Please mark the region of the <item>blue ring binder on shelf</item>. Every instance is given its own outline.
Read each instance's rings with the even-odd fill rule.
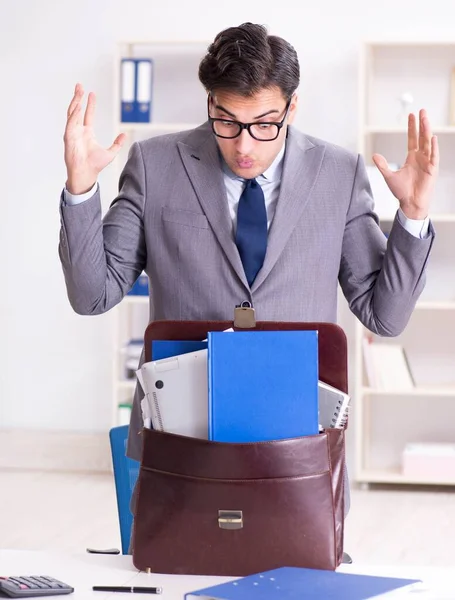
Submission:
[[[129,296],[149,296],[148,277],[145,273],[141,274],[133,285],[131,289],[127,294]]]
[[[128,123],[147,123],[151,121],[151,105],[153,62],[151,59],[138,58],[123,58],[121,62],[120,93],[121,101],[121,122]]]

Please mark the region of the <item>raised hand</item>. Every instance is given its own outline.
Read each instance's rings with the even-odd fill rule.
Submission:
[[[74,95],[67,111],[67,121],[64,136],[64,157],[67,170],[67,178],[66,187],[71,194],[81,194],[91,189],[96,182],[99,174],[116,156],[125,140],[125,134],[118,135],[111,146],[107,149],[98,144],[94,135],[93,124],[96,101],[94,93],[89,93],[84,117],[82,114],[82,100],[85,92],[80,84],[76,84]]]
[[[407,218],[414,219],[424,219],[428,216],[430,201],[439,169],[439,152],[437,136],[432,135],[429,120],[424,109],[419,111],[419,131],[417,132],[415,115],[410,114],[408,118],[408,153],[404,165],[398,170],[394,172],[388,166],[387,160],[381,155],[377,154],[373,155],[373,160],[383,176],[390,190],[400,203],[400,207]]]

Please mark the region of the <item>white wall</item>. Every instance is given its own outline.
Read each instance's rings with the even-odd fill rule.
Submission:
[[[112,54],[117,39],[212,39],[219,30],[248,20],[267,24],[272,32],[287,38],[296,47],[302,63],[301,110],[296,124],[310,133],[355,150],[357,130],[357,51],[362,38],[390,37],[443,38],[454,36],[455,5],[449,0],[401,0],[374,2],[366,0],[323,0],[300,3],[299,15],[288,8],[290,4],[263,0],[237,1],[221,4],[202,0],[163,2],[147,0],[38,0],[0,0],[0,183],[1,187],[0,250],[0,329],[2,341],[0,377],[0,427],[24,427],[59,430],[101,431],[109,428],[111,415],[111,314],[98,317],[75,316],[68,303],[57,252],[59,227],[58,200],[65,178],[62,137],[67,106],[77,80],[98,94],[96,129],[99,141],[109,145],[114,137],[112,92],[113,72]],[[101,180],[104,207],[115,194],[115,183],[106,171]],[[352,324],[345,306],[341,309],[341,323],[351,336]]]

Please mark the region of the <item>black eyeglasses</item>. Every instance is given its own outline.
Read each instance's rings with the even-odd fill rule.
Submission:
[[[208,120],[211,124],[213,133],[218,137],[226,139],[233,139],[241,135],[242,132],[245,128],[253,138],[259,141],[274,141],[279,135],[280,131],[283,126],[288,113],[292,98],[287,101],[283,118],[280,122],[262,122],[244,123],[237,121],[210,117],[210,102],[211,96],[209,95],[207,101]]]

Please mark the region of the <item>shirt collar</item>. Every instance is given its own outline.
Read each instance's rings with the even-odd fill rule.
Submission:
[[[258,178],[263,178],[269,181],[280,181],[282,173],[283,165],[283,159],[285,151],[285,142],[272,163]],[[220,152],[222,166],[224,173],[232,179],[243,180],[243,179],[232,172],[225,161]]]

